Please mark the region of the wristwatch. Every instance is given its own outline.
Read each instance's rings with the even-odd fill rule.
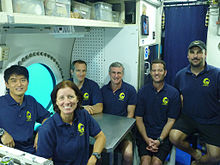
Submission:
[[[98,161],[101,157],[101,154],[97,152],[95,152],[91,154],[94,155],[97,159]]]
[[[161,144],[165,143],[164,142],[159,136],[157,139],[160,143]]]
[[[3,135],[5,131],[3,128],[0,128],[0,137],[3,136]]]

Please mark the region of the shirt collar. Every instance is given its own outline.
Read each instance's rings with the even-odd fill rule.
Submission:
[[[107,89],[108,87],[111,91],[112,90],[111,85],[111,81],[110,80],[108,84],[107,85]],[[124,87],[124,83],[122,79],[122,83],[120,88],[118,89],[117,90],[117,91],[123,88]]]
[[[166,91],[167,87],[167,83],[165,82],[164,81],[164,85],[163,88],[158,92]],[[157,91],[155,87],[153,86],[153,82],[150,83],[151,88],[155,91]]]
[[[59,126],[68,125],[67,123],[63,122],[63,121],[59,113],[56,112],[54,115],[54,120],[58,127]],[[77,120],[78,120],[79,116],[79,110],[81,109],[76,109],[74,112],[74,121]]]
[[[88,80],[89,79],[85,78],[82,86],[81,89],[85,86],[88,81]]]
[[[83,88],[84,84],[88,81],[88,78],[85,78],[82,86]],[[73,78],[68,79],[73,82],[74,82]]]
[[[12,98],[10,94],[8,94],[4,97],[6,97],[9,104],[10,105],[17,105],[18,103]]]
[[[33,105],[32,104],[32,102],[28,101],[28,95],[24,95],[22,106],[28,105],[29,106]],[[29,97],[30,97],[30,96],[29,95]]]
[[[10,94],[7,94],[6,97],[8,101],[9,105],[18,105],[18,103],[12,98]],[[24,95],[23,101],[21,106],[30,105],[31,105],[31,103],[27,101],[27,97],[28,96]]]
[[[205,65],[204,70],[203,70],[198,74],[200,75],[204,73],[209,71],[210,70],[210,66],[205,62]],[[190,74],[194,74],[191,72],[191,67],[189,64],[187,67],[186,73]]]
[[[54,120],[58,127],[59,126],[65,125],[65,124],[62,120],[59,114],[59,113],[56,112],[54,115]]]

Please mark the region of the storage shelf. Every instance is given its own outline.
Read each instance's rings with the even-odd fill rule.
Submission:
[[[59,26],[57,25],[64,26],[73,26],[92,27],[102,27],[117,28],[121,28],[125,25],[124,24],[117,22],[113,22],[94,20],[83,19],[67,18],[62,17],[46,16],[41,16],[26,14],[18,13],[14,13],[0,12],[0,24],[3,25],[15,25],[28,26],[32,25],[37,26]]]

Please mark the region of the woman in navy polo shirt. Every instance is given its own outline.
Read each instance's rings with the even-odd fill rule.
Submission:
[[[98,124],[90,115],[87,111],[81,108],[82,99],[82,95],[80,91],[74,83],[68,80],[63,81],[56,85],[51,94],[51,99],[53,104],[54,110],[56,113],[43,124],[39,131],[39,135],[37,151],[37,155],[50,159],[52,159],[55,165],[95,165],[96,161],[100,158],[100,154],[105,146],[105,135],[101,130]],[[93,150],[93,154],[89,157],[89,136],[95,137],[95,142]]]

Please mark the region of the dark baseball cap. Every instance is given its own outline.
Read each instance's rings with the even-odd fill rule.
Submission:
[[[196,47],[196,46],[203,50],[204,48],[206,51],[206,45],[203,41],[199,40],[194,40],[196,41],[191,42],[188,48],[189,49],[193,48],[191,47]]]

